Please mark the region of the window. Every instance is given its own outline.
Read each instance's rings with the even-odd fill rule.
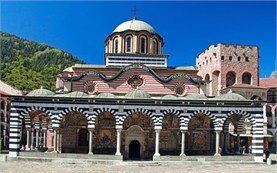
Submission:
[[[118,53],[118,39],[117,37],[114,41],[114,46],[113,44],[114,52],[114,53]]]
[[[153,39],[152,44],[152,50],[153,54],[158,54],[158,52],[157,49],[158,51],[157,47],[157,43],[156,39]]]
[[[176,86],[175,93],[178,95],[183,95],[185,91],[185,85],[179,84]]]
[[[131,53],[131,49],[132,49],[131,45],[132,41],[132,37],[129,35],[130,36],[126,36],[125,39],[125,53]]]
[[[242,60],[241,59],[241,57],[238,57],[238,61]]]
[[[232,61],[232,56],[229,56],[229,60]]]
[[[226,87],[233,86],[231,85],[235,84],[236,80],[236,74],[233,72],[228,72],[226,75]]]
[[[244,74],[243,72],[242,79],[242,83],[245,84],[249,84],[250,86],[251,82],[251,74],[247,72],[245,72]]]
[[[133,88],[135,89],[142,85],[143,84],[143,80],[140,76],[136,75],[133,76],[129,79],[128,79],[127,83]]]
[[[143,35],[140,39],[140,52],[144,54],[145,53],[146,53],[147,46],[146,37],[144,36]]]
[[[249,62],[249,58],[247,57],[245,57],[245,61],[248,62]]]
[[[221,56],[221,60],[224,60],[224,56]]]

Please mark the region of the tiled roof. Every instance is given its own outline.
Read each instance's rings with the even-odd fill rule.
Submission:
[[[0,81],[0,94],[7,95],[22,95],[22,92],[21,91],[14,88],[10,85],[6,83],[1,80]]]
[[[260,78],[260,86],[266,88],[273,88],[277,87],[277,78],[271,77],[269,78]]]
[[[261,89],[259,88],[264,88],[266,87],[257,86],[246,84],[235,84],[229,87],[234,88],[254,88],[252,89],[256,88]]]

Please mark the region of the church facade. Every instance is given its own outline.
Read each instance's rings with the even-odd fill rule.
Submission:
[[[78,153],[115,155],[122,159],[150,160],[169,155],[184,157],[188,155],[213,155],[218,158],[221,154],[231,155],[236,153],[253,154],[255,161],[259,162],[263,160],[264,146],[264,108],[265,100],[249,99],[237,93],[229,91],[222,95],[220,91],[232,85],[242,83],[254,86],[258,86],[258,66],[253,65],[254,73],[241,72],[242,79],[233,79],[234,75],[233,70],[231,75],[227,72],[221,75],[221,68],[214,68],[214,72],[203,66],[209,64],[206,59],[210,60],[210,56],[202,54],[197,58],[196,69],[192,67],[179,67],[171,68],[167,67],[168,56],[162,52],[164,43],[163,38],[147,23],[134,18],[119,25],[106,39],[105,65],[91,65],[77,64],[66,69],[56,76],[56,92],[42,88],[32,91],[25,96],[16,96],[12,97],[10,121],[9,156],[14,157],[20,156],[20,149],[29,150],[37,149],[55,153]],[[248,46],[249,51],[239,56],[246,56],[248,61],[257,61],[258,51],[256,46]],[[215,61],[223,62],[221,52],[217,50],[211,54]],[[216,76],[218,80],[213,80],[204,72]],[[227,69],[229,65],[222,67],[222,72]],[[242,47],[234,51],[240,54]],[[224,51],[228,49],[223,46]]]

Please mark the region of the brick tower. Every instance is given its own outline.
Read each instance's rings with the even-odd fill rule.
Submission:
[[[256,46],[224,44],[220,43],[216,45],[212,45],[199,55],[196,59],[196,69],[200,70],[197,74],[206,80],[211,80],[212,82],[207,85],[204,91],[206,95],[211,96],[215,96],[219,95],[221,90],[227,87],[231,86],[235,84],[246,84],[255,86],[259,86],[259,59],[258,61],[259,56],[258,47]]]

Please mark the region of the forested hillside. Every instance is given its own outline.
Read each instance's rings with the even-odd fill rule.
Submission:
[[[1,37],[1,48],[0,75],[2,80],[8,83],[18,89],[23,90],[29,91],[40,88],[42,86],[53,91],[55,90],[55,76],[57,72],[61,71],[67,67],[77,63],[85,63],[77,58],[68,53],[50,46],[23,39],[16,36],[5,33],[0,31]]]

